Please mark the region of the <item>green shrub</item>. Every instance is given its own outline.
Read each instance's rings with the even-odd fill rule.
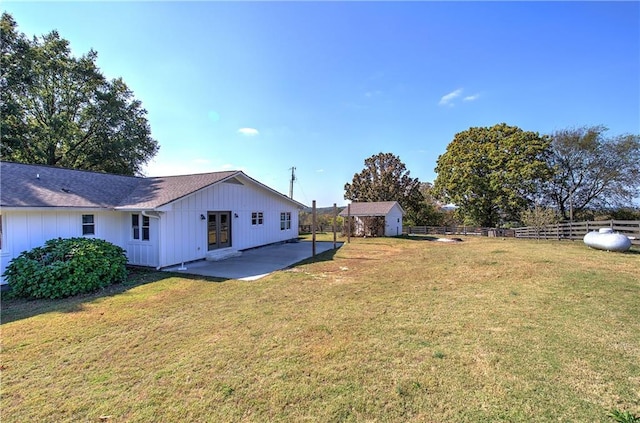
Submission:
[[[615,422],[620,423],[640,423],[640,416],[637,416],[628,411],[623,412],[619,410],[615,409],[608,416],[613,418]]]
[[[10,262],[4,274],[10,288],[9,295],[22,298],[45,298],[56,299],[91,292],[114,283],[123,281],[127,275],[126,263],[127,259],[123,249],[104,240],[88,238],[76,238],[64,239],[58,238],[46,242],[44,246],[35,248],[24,252]]]

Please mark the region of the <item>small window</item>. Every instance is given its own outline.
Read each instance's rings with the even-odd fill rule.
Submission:
[[[0,213],[0,250],[2,250],[3,236],[2,216]]]
[[[252,212],[251,222],[253,226],[258,225],[263,225],[264,221],[263,214],[263,212]]]
[[[136,214],[132,214],[132,238],[135,240],[139,240],[148,241],[150,238],[150,218],[147,216]]]
[[[82,215],[82,235],[95,235],[95,228],[94,215],[90,214],[85,214],[87,215]]]
[[[282,212],[280,216],[280,221],[281,230],[287,230],[291,229],[291,212]]]

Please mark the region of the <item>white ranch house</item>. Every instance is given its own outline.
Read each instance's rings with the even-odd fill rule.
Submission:
[[[383,202],[357,202],[351,203],[349,207],[344,209],[340,212],[340,216],[347,218],[348,214],[353,218],[355,229],[355,235],[366,235],[366,227],[365,222],[366,218],[375,217],[379,217],[384,218],[384,227],[380,229],[380,233],[375,234],[379,236],[395,236],[402,235],[403,225],[403,217],[405,212],[397,201],[387,201]]]
[[[8,263],[22,252],[44,244],[48,239],[86,236],[104,239],[125,249],[130,264],[159,268],[202,259],[217,259],[236,254],[241,250],[298,238],[298,211],[306,207],[239,171],[230,171],[166,177],[132,177],[47,166],[0,162],[0,274],[4,273]]]

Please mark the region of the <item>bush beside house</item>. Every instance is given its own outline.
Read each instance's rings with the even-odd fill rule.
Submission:
[[[79,294],[92,292],[112,284],[123,281],[127,276],[127,260],[124,249],[101,239],[83,238],[70,238],[66,239],[58,238],[46,242],[44,246],[23,252],[9,263],[4,275],[10,287],[9,296],[32,299],[45,298],[53,299],[67,297]]]

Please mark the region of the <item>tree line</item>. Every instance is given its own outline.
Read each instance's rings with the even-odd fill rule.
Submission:
[[[412,177],[400,158],[390,153],[380,153],[366,159],[363,171],[354,175],[352,182],[345,184],[345,199],[356,201],[398,201],[406,212],[405,221],[411,225],[450,225],[452,219],[462,224],[490,227],[524,223],[542,216],[551,223],[555,220],[589,219],[595,213],[608,213],[610,217],[640,219],[640,210],[635,208],[634,201],[640,193],[640,135],[632,134],[606,136],[607,128],[601,125],[565,129],[546,135],[502,123],[489,127],[473,127],[457,134],[437,160],[435,171],[437,175],[433,184],[424,183]],[[455,203],[455,213],[443,210],[442,204]]]

